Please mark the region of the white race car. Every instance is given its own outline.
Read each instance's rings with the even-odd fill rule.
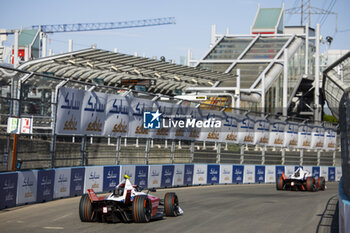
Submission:
[[[164,216],[177,216],[182,214],[183,212],[179,205],[178,196],[174,193],[166,193],[164,199],[164,200],[146,193],[142,192],[142,188],[138,186],[132,185],[127,175],[125,175],[124,180],[116,186],[115,190],[110,194],[106,196],[97,196],[92,189],[88,189],[88,194],[82,195],[79,206],[79,214],[81,221],[86,222],[100,221],[105,222],[129,222],[144,223],[148,222],[152,219],[160,219]],[[155,191],[154,189],[148,191]]]
[[[299,167],[295,172],[294,174],[289,177],[285,177],[284,173],[282,173],[282,176],[278,176],[276,182],[276,189],[279,190],[291,190],[310,191],[316,191],[320,190],[324,191],[326,186],[325,179],[324,177],[312,177],[311,173],[307,171],[302,169],[302,167]]]

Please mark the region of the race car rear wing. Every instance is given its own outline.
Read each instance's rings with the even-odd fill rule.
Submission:
[[[93,189],[89,189],[87,190],[91,203],[103,200],[105,199],[105,196],[99,197],[96,195]]]

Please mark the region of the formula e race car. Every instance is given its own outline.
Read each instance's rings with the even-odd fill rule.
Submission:
[[[287,178],[285,176],[282,172],[282,176],[278,176],[276,182],[276,189],[279,190],[286,190],[315,191],[321,190],[324,191],[326,186],[325,183],[325,178],[323,177],[312,177],[311,173],[302,169],[300,166],[295,172],[294,174]]]
[[[142,192],[142,188],[138,186],[132,185],[127,175],[125,175],[124,180],[116,186],[115,190],[110,194],[106,196],[98,196],[94,193],[93,189],[89,189],[87,194],[82,195],[79,206],[79,215],[82,222],[92,222],[96,221],[105,222],[125,222],[146,223],[153,219],[161,219],[165,216],[177,216],[182,214],[183,212],[179,205],[178,196],[174,193],[166,193],[164,199],[164,200],[146,193]]]

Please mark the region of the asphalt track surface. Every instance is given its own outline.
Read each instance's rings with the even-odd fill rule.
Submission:
[[[64,232],[128,232],[132,233],[147,232],[181,233],[186,232],[197,233],[214,232],[266,232],[270,233],[293,232],[304,233],[313,232],[332,232],[331,227],[336,221],[333,215],[335,211],[337,201],[338,183],[327,183],[327,190],[316,192],[276,191],[274,184],[231,185],[206,186],[172,189],[178,194],[180,205],[184,211],[184,215],[177,217],[170,217],[148,223],[139,224],[133,223],[85,223],[80,221],[78,211],[80,197],[68,198],[45,203],[22,206],[0,211],[0,232],[4,233],[11,232],[31,233]],[[159,190],[153,194],[162,198],[171,189]]]

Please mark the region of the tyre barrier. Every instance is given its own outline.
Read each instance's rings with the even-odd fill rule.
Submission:
[[[87,189],[93,189],[97,193],[112,191],[126,173],[130,177],[131,182],[146,189],[151,188],[165,188],[196,185],[263,183],[275,183],[278,176],[283,173],[287,176],[294,173],[298,166],[268,165],[244,165],[222,164],[165,164],[163,165],[126,165],[104,166],[68,167],[61,168],[23,171],[0,173],[0,209],[31,203],[44,202],[66,197],[79,196],[85,193]],[[324,176],[327,181],[339,181],[342,174],[341,167],[313,166],[302,167],[312,173],[314,177]]]

